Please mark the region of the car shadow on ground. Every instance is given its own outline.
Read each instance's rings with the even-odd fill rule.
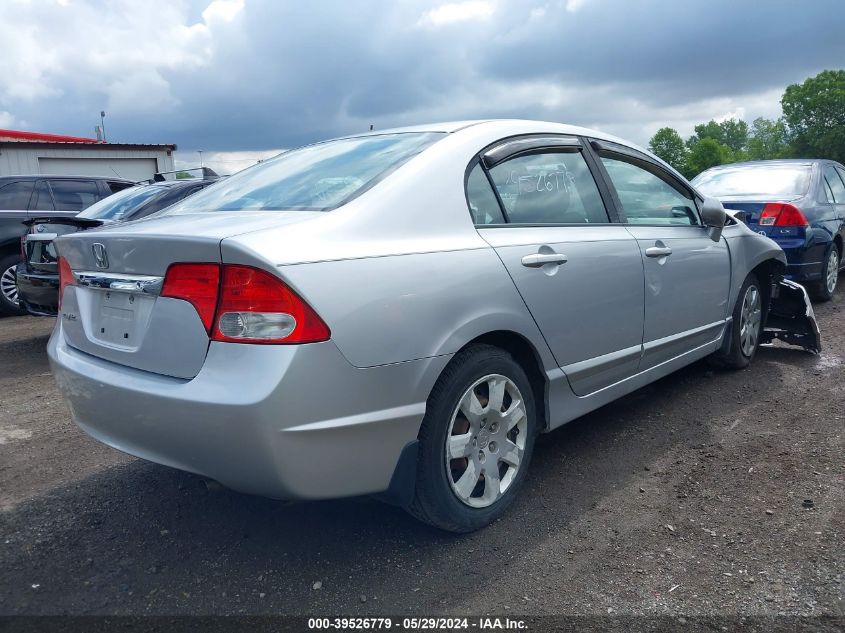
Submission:
[[[480,533],[453,536],[420,524],[401,510],[369,499],[289,504],[231,492],[194,475],[137,460],[105,470],[32,499],[0,515],[0,533],[5,541],[0,558],[0,613],[315,613],[381,609],[391,612],[427,605],[436,611],[454,603],[456,596],[476,595],[505,572],[515,552],[556,537],[608,495],[623,488],[677,445],[699,446],[713,442],[709,425],[715,417],[728,419],[743,400],[740,383],[755,382],[746,372],[715,371],[701,361],[540,438],[524,492],[504,518]],[[783,372],[782,364],[811,365],[815,356],[780,348],[761,349],[757,363]],[[776,392],[777,384],[756,384],[757,395]],[[715,383],[703,395],[700,384]],[[491,557],[504,562],[491,566]]]

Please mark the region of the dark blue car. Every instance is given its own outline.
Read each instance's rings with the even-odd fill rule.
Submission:
[[[825,301],[830,299],[836,287],[839,272],[842,267],[843,244],[845,240],[845,167],[835,161],[794,159],[745,162],[718,166],[703,172],[691,181],[702,194],[720,199],[726,208],[741,211],[741,218],[752,229],[771,238],[781,246],[787,257],[786,277],[804,285],[816,299]]]

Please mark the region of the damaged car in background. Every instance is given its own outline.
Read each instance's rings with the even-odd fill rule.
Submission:
[[[203,178],[190,178],[175,180],[165,180],[163,172],[157,173],[153,181],[124,189],[94,204],[75,216],[49,217],[37,216],[25,222],[27,233],[22,239],[22,260],[15,271],[18,300],[21,307],[31,314],[37,316],[56,316],[58,308],[59,276],[53,240],[61,235],[108,225],[136,220],[149,216],[176,203],[216,182],[219,176],[208,168],[202,168]]]
[[[778,338],[816,352],[821,346],[812,308],[802,287],[782,280],[787,257],[778,245],[727,215],[719,201],[701,196],[682,176],[648,152],[600,132],[554,123],[501,120],[439,124],[359,135],[308,145],[243,171],[152,218],[59,237],[55,242],[60,276],[60,315],[47,347],[52,370],[79,426],[97,440],[141,458],[200,474],[237,490],[284,500],[375,495],[446,531],[467,532],[488,525],[504,512],[524,484],[536,437],[704,357],[736,369],[748,366],[762,342]]]

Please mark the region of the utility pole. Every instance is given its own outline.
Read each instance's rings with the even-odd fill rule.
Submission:
[[[101,120],[101,127],[103,135],[103,142],[107,142],[106,132],[105,130],[104,119],[106,115],[105,111],[101,110],[100,114]]]

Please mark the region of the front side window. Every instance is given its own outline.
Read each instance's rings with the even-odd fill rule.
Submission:
[[[832,165],[825,165],[823,172],[824,178],[833,196],[833,202],[841,204],[845,203],[845,186],[836,171]]]
[[[207,211],[268,210],[276,211],[291,210],[329,211],[342,205],[374,185],[379,179],[446,135],[426,132],[376,135],[328,141],[290,151],[234,175],[186,199],[170,209],[166,214],[189,213]]]
[[[617,193],[628,223],[633,224],[686,225],[699,225],[695,202],[691,196],[683,193],[650,171],[628,162],[614,158],[601,157],[602,162]]]
[[[27,210],[33,188],[33,181],[16,181],[4,185],[0,185],[0,209],[5,210]]]
[[[490,175],[505,209],[510,224],[567,224],[608,223],[609,219],[594,179],[581,152],[549,152],[519,156],[501,163],[490,169]]]
[[[100,193],[96,183],[92,181],[80,180],[52,180],[49,182],[55,204],[57,210],[68,211],[82,211],[96,202],[100,199]]]

